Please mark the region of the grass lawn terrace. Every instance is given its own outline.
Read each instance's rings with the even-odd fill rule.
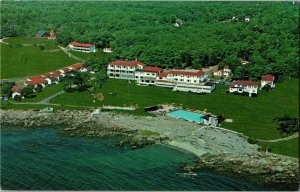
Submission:
[[[97,101],[96,106],[108,105],[119,106],[129,106],[134,104],[138,104],[139,108],[134,114],[147,115],[143,110],[144,107],[164,103],[175,103],[178,105],[182,104],[185,108],[192,108],[201,110],[206,109],[210,112],[217,115],[223,115],[227,118],[234,119],[233,123],[224,123],[220,126],[236,131],[241,132],[250,137],[262,139],[273,139],[280,138],[280,134],[276,131],[276,124],[273,123],[273,118],[286,114],[293,117],[298,117],[298,97],[299,93],[298,86],[298,79],[292,79],[284,81],[283,83],[277,84],[275,89],[270,92],[260,92],[258,97],[248,98],[250,97],[224,93],[223,91],[227,90],[228,86],[219,85],[213,93],[204,95],[200,95],[191,93],[179,92],[174,92],[170,89],[152,86],[139,86],[132,82],[131,84],[124,80],[120,80],[108,79],[103,86],[98,92],[103,93],[105,98],[103,102]],[[93,99],[87,92],[66,93],[51,100],[52,103],[75,105],[90,106],[94,106]],[[116,93],[112,96],[110,93]]]
[[[4,41],[7,42],[13,42],[9,45],[1,43],[1,79],[8,79],[12,78],[39,75],[48,72],[76,63],[77,61],[69,57],[60,50],[57,45],[53,45],[52,41],[47,39],[27,38],[10,38]],[[38,47],[34,45],[24,46],[25,45],[17,46],[15,44],[30,43],[28,42],[35,43],[37,41],[42,44],[44,43],[45,48],[46,49],[42,50]]]

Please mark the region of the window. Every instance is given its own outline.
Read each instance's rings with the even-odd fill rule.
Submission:
[[[190,80],[187,80],[187,82],[190,82]]]

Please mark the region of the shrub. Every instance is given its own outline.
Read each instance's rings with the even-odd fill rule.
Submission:
[[[18,48],[22,47],[22,45],[18,43],[19,44],[15,44],[14,47],[14,48]]]
[[[14,98],[14,100],[19,101],[21,101],[22,97],[20,95],[16,95]]]
[[[258,141],[254,138],[250,138],[249,136],[248,141],[248,143],[252,144],[256,144],[257,142]]]
[[[44,45],[39,45],[37,46],[41,49],[39,50],[44,50],[45,49]]]
[[[76,88],[71,88],[73,87],[69,88],[71,87],[65,87],[64,90],[65,91],[69,93],[75,92],[76,90]]]

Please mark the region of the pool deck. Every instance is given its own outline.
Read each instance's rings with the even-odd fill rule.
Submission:
[[[202,118],[202,117],[206,115],[204,115],[200,113],[193,112],[184,110],[175,110],[177,111],[170,112],[169,111],[168,116],[174,117],[176,118],[185,119],[185,120],[194,122],[198,123],[202,123],[204,122]]]

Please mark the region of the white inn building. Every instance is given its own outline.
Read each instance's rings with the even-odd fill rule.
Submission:
[[[242,81],[237,81],[232,84],[229,89],[230,94],[231,93],[236,93],[234,92],[240,93],[244,93],[244,92],[249,94],[249,98],[250,96],[251,98],[252,94],[257,94],[258,90],[258,83],[253,81],[248,81],[240,80]]]
[[[180,91],[200,93],[211,93],[215,89],[215,85],[213,83],[205,82],[207,77],[203,71],[199,70],[170,70],[164,72],[162,68],[156,67],[149,67],[142,63],[138,61],[115,61],[108,64],[107,73],[109,78],[113,78],[131,80],[136,80],[138,84],[143,85],[155,85],[157,86],[173,88],[173,91]]]
[[[94,52],[96,52],[96,46],[93,44],[82,43],[76,42],[73,42],[69,43],[68,47],[72,50],[77,51],[89,53]]]
[[[124,79],[130,80],[134,80],[136,79],[135,76],[136,71],[144,68],[145,64],[141,63],[143,62],[135,61],[115,61],[108,64],[107,73],[109,78]]]
[[[159,75],[156,82],[157,87],[158,86],[167,87],[173,88],[173,91],[196,92],[194,93],[211,93],[215,88],[215,84],[209,82],[205,82],[207,77],[203,71],[201,70],[171,70],[160,74]]]
[[[153,85],[157,84],[156,83],[156,80],[159,74],[162,73],[163,69],[158,67],[148,67],[146,66],[141,69],[135,72],[135,79],[136,79],[138,84]]]

